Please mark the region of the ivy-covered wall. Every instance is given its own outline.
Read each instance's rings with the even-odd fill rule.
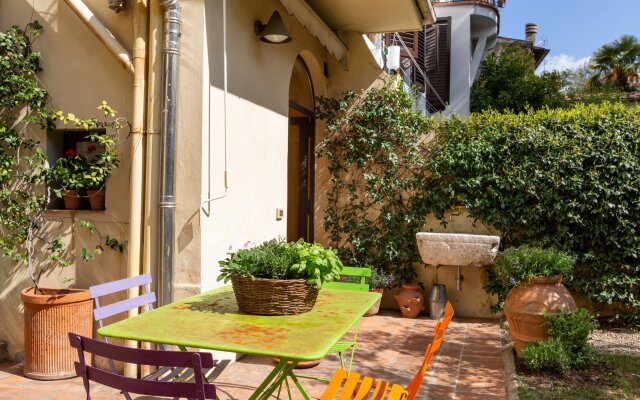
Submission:
[[[489,112],[473,115],[468,120],[450,119],[433,125],[438,135],[439,147],[427,164],[432,174],[429,190],[422,193],[425,210],[440,216],[451,203],[463,202],[472,216],[502,232],[502,248],[526,244],[560,248],[576,258],[576,275],[568,280],[570,288],[586,295],[595,302],[606,304],[622,302],[638,321],[640,312],[640,108],[606,103],[601,105],[580,105],[567,109],[546,109],[520,114]]]
[[[347,263],[381,267],[394,273],[401,280],[415,279],[414,263],[419,262],[414,233],[426,229],[425,218],[430,214],[446,225],[445,213],[454,205],[464,204],[472,220],[502,234],[501,248],[524,244],[560,248],[576,258],[576,276],[567,278],[570,288],[601,304],[622,303],[624,315],[637,317],[640,309],[640,192],[640,107],[629,108],[619,104],[583,105],[560,109],[546,109],[517,114],[488,111],[465,119],[424,118],[412,110],[411,96],[398,89],[376,89],[360,95],[348,94],[336,99],[324,99],[321,104],[321,117],[326,120],[328,133],[319,155],[328,157],[331,173],[329,199],[324,225]],[[482,278],[490,293],[502,294],[504,289],[496,285],[489,274],[489,282]],[[433,277],[421,273],[420,279]]]

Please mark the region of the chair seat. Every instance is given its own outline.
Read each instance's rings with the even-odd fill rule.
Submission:
[[[361,400],[365,399],[384,400],[402,400],[407,398],[408,393],[403,386],[376,379],[355,373],[348,374],[344,369],[337,369],[332,378],[325,391],[320,398],[320,400],[346,400],[350,399]]]
[[[352,342],[338,342],[332,346],[332,347],[329,351],[329,353],[338,352],[342,352],[355,346],[355,341],[350,341]]]

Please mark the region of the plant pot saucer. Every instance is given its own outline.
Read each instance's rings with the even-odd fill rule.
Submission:
[[[295,369],[305,369],[312,368],[318,365],[323,359],[306,361],[301,361],[296,365]],[[272,357],[272,359],[275,363],[279,363],[280,359],[276,357]],[[288,361],[289,366],[292,362],[293,361]]]

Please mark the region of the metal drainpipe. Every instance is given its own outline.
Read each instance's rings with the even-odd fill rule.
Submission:
[[[162,138],[162,155],[160,209],[160,235],[161,257],[160,282],[159,287],[161,304],[170,304],[173,300],[174,245],[175,188],[175,156],[177,103],[177,89],[180,29],[181,19],[178,0],[163,0],[159,3],[164,11],[163,69],[163,98],[161,134]]]

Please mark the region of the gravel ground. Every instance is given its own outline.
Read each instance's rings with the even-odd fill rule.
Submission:
[[[594,332],[591,337],[590,343],[597,351],[601,353],[618,354],[638,356],[640,357],[640,332],[631,333],[625,330],[598,330]]]

